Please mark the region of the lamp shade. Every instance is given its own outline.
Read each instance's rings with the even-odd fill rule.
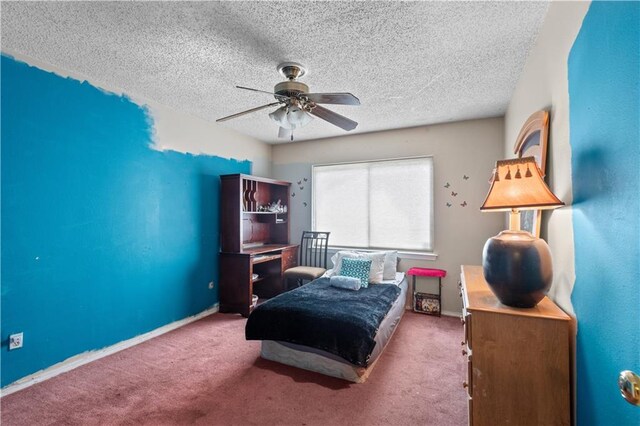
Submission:
[[[545,183],[534,157],[521,158],[497,161],[492,177],[490,190],[480,210],[485,211],[510,211],[514,209],[521,210],[544,209],[552,209],[565,205],[551,191]]]

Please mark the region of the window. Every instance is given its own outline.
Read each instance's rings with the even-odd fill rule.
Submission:
[[[433,161],[432,157],[415,158],[313,166],[312,179],[312,190],[313,226],[314,230],[331,232],[330,245],[340,247],[371,248],[389,248],[420,251],[433,251]]]

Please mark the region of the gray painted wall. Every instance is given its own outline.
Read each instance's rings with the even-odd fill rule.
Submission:
[[[502,118],[491,118],[364,134],[287,144],[275,145],[272,150],[272,174],[276,178],[292,182],[294,195],[291,204],[291,219],[292,241],[299,240],[302,230],[311,229],[311,165],[317,164],[335,163],[430,155],[434,156],[434,183],[435,259],[403,257],[399,268],[404,271],[413,266],[441,268],[448,271],[448,275],[443,281],[443,312],[459,313],[462,307],[457,288],[460,264],[481,264],[482,249],[486,239],[503,229],[503,215],[495,213],[481,213],[479,209],[489,188],[488,180],[496,160],[503,158],[504,124]],[[418,285],[425,290],[433,290],[433,286],[423,279]],[[466,207],[460,206],[466,201]]]

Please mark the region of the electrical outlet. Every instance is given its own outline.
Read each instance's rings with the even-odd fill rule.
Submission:
[[[208,288],[211,289],[215,288],[214,287],[214,282],[212,281],[208,284]]]
[[[22,348],[23,344],[23,332],[13,334],[9,336],[9,350],[12,350]]]

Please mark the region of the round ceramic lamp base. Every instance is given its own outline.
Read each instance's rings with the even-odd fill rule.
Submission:
[[[545,241],[536,237],[525,231],[503,231],[499,234],[487,240],[483,252],[483,270],[485,279],[500,302],[509,306],[521,308],[531,308],[541,301],[547,293],[552,283],[552,261],[549,248]]]

